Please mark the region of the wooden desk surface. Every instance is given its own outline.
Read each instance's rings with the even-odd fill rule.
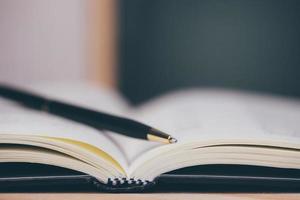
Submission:
[[[194,199],[201,200],[216,200],[214,199],[223,200],[300,200],[300,193],[296,194],[253,194],[255,193],[249,194],[242,193],[230,194],[224,194],[220,193],[216,194],[207,194],[203,193],[199,194],[195,193],[167,193],[145,194],[109,194],[87,193],[62,193],[58,194],[52,193],[49,194],[45,193],[32,193],[22,194],[24,193],[12,194],[14,193],[6,194],[2,193],[0,196],[0,200],[68,200],[66,199],[75,200],[80,200],[84,199],[95,200],[101,199],[102,200],[107,200],[111,199],[118,200],[136,200],[140,199],[149,200],[177,200],[181,199],[194,200]]]

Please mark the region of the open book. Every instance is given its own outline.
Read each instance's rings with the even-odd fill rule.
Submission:
[[[196,89],[177,91],[157,98],[137,107],[132,107],[117,93],[81,84],[65,85],[52,84],[48,85],[39,85],[24,87],[36,93],[73,104],[132,118],[158,128],[178,139],[178,143],[165,145],[126,137],[115,133],[93,129],[85,125],[49,114],[29,109],[0,97],[0,162],[23,162],[47,164],[71,169],[91,175],[103,184],[116,185],[126,183],[147,184],[163,173],[182,168],[192,166],[214,164],[229,164],[262,166],[282,168],[300,169],[300,101],[291,99],[226,90],[208,89]]]

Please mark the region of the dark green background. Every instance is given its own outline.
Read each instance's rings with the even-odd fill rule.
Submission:
[[[198,86],[211,86],[263,91],[294,96],[300,96],[300,1],[296,0],[163,0],[125,0],[120,2],[121,35],[120,90],[134,103],[139,103],[161,93],[183,87]]]

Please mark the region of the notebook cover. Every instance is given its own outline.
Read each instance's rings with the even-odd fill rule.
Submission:
[[[112,183],[104,184],[98,181],[93,177],[78,172],[63,168],[45,165],[24,163],[2,163],[0,166],[0,191],[3,192],[96,192],[165,192],[188,192],[186,191],[203,192],[300,192],[300,170],[250,166],[226,165],[211,165],[191,167],[177,170],[159,176],[152,182],[144,183],[137,181],[129,182],[119,180],[116,185],[112,185]]]

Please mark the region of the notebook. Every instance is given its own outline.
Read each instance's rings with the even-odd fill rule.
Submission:
[[[163,184],[180,183],[185,182],[189,184],[196,183],[208,184],[215,181],[228,183],[236,181],[237,185],[253,180],[262,183],[267,180],[274,183],[282,183],[299,184],[300,154],[300,101],[296,99],[230,90],[199,88],[175,91],[153,99],[139,106],[131,106],[120,93],[84,84],[68,84],[53,83],[49,84],[37,84],[24,86],[24,89],[65,102],[134,119],[158,128],[178,139],[176,144],[162,144],[131,138],[107,131],[100,130],[53,115],[29,109],[3,98],[0,99],[0,162],[8,164],[15,163],[32,163],[69,169],[76,174],[55,177],[59,180],[80,180],[79,183],[86,182],[90,183],[101,190],[116,191],[142,191],[152,187],[159,183]],[[0,184],[15,182],[28,183],[28,179],[34,181],[34,176],[29,179],[18,177],[3,176],[0,180]],[[52,179],[45,175],[43,180],[50,183]],[[268,175],[268,171],[275,172]],[[185,169],[194,169],[187,172]]]

